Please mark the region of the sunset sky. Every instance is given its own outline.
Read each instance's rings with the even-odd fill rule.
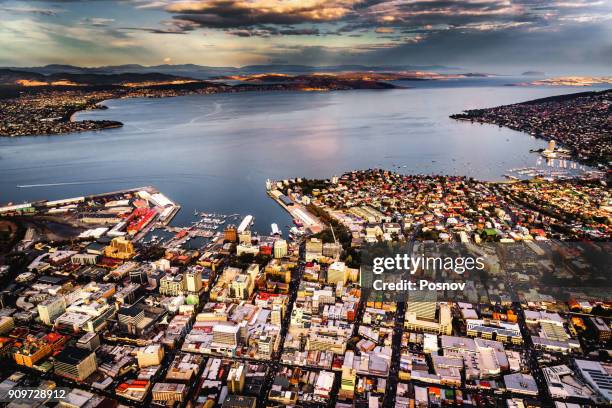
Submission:
[[[191,63],[213,66],[240,66],[250,64],[283,63],[317,65],[353,64],[380,65],[423,65],[438,64],[474,70],[511,73],[526,69],[568,74],[575,73],[612,74],[612,0],[479,0],[457,1],[419,0],[204,0],[182,1],[160,0],[117,0],[10,1],[0,0],[0,66],[32,66],[56,63],[91,66],[137,63],[146,65]]]

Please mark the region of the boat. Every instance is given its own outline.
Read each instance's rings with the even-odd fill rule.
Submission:
[[[278,225],[276,223],[272,223],[271,226],[271,234],[274,235],[281,235],[281,231],[279,229]]]

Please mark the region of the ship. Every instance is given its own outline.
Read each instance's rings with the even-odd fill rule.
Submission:
[[[238,227],[237,231],[238,233],[239,234],[247,230],[252,225],[254,221],[254,217],[251,215],[247,215],[242,221]]]
[[[274,235],[281,235],[281,232],[277,224],[276,223],[272,223],[271,226],[271,234]]]

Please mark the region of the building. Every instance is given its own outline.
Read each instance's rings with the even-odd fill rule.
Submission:
[[[449,303],[440,303],[438,309],[438,319],[431,319],[417,318],[417,311],[413,310],[407,310],[406,312],[404,325],[407,330],[429,333],[450,335],[452,332],[452,316]],[[427,310],[422,313],[428,313]]]
[[[329,266],[327,272],[327,283],[335,284],[339,283],[346,284],[348,278],[347,273],[348,275],[348,269],[344,262],[336,261]]]
[[[341,244],[337,243],[324,243],[322,249],[322,255],[328,258],[331,258],[335,260],[341,259],[340,258],[342,252],[342,248]]]
[[[296,263],[276,259],[269,262],[264,269],[266,279],[270,279],[276,281],[280,281],[286,283],[290,283],[291,279],[291,270],[295,267]]]
[[[0,319],[0,335],[3,335],[9,333],[15,326],[13,317],[9,316],[1,316]]]
[[[514,323],[508,323],[484,319],[466,319],[467,327],[467,335],[473,337],[478,337],[491,340],[495,340],[507,343],[511,343],[521,345],[524,341],[518,324]]]
[[[339,355],[343,354],[346,350],[346,342],[345,338],[341,337],[330,336],[318,334],[312,334],[306,338],[306,344],[305,351],[330,351]]]
[[[406,307],[408,312],[414,312],[417,319],[431,320],[435,320],[436,306],[436,302],[437,298],[435,294],[431,294],[427,292],[414,292],[414,294],[411,293],[406,303]]]
[[[160,283],[159,292],[161,295],[172,296],[179,296],[183,294],[185,287],[185,282],[183,274],[171,275],[172,274],[167,274],[160,279]]]
[[[88,332],[82,336],[78,339],[76,343],[76,347],[87,350],[93,351],[97,349],[100,345],[100,337],[98,333],[92,332]]]
[[[57,375],[68,378],[75,381],[82,381],[84,380],[97,370],[97,366],[95,353],[91,351],[74,347],[66,347],[55,357],[54,370]]]
[[[233,394],[241,394],[243,391],[245,386],[246,372],[246,367],[244,364],[240,364],[231,368],[228,374],[227,379],[227,384],[229,392]]]
[[[245,230],[241,232],[240,231],[238,238],[239,238],[239,242],[240,244],[248,246],[252,244],[252,234],[250,230]]]
[[[121,328],[127,332],[131,334],[137,334],[141,333],[143,328],[142,325],[145,317],[143,309],[136,305],[128,307],[123,307],[119,309],[118,316],[118,322]]]
[[[514,374],[509,374],[504,376],[504,382],[506,386],[506,390],[516,394],[533,395],[534,396],[539,394],[537,383],[531,375],[522,373],[516,373]]]
[[[122,305],[130,305],[134,303],[140,299],[144,292],[141,285],[136,283],[131,283],[121,288],[115,295],[114,294],[116,302]]]
[[[322,254],[323,248],[323,244],[321,240],[316,238],[312,238],[306,242],[306,254],[305,256],[306,262],[310,262],[314,260],[318,261]]]
[[[83,254],[76,254],[71,257],[71,263],[75,264],[84,265],[96,265],[99,259],[99,255],[95,254],[85,253]]]
[[[231,297],[237,299],[244,300],[248,299],[251,295],[254,289],[254,282],[249,275],[245,274],[240,274],[230,283],[230,293]]]
[[[137,284],[143,285],[147,285],[148,280],[147,271],[142,268],[137,268],[137,269],[129,271],[129,276],[130,282]]]
[[[239,333],[240,327],[236,325],[232,325],[218,324],[213,327],[213,342],[224,345],[236,346],[239,342]]]
[[[356,382],[356,370],[352,366],[352,362],[350,366],[342,366],[341,384],[339,394],[340,395],[347,399],[352,399],[354,395],[355,388]],[[352,352],[346,352],[347,355]]]
[[[132,259],[135,255],[135,251],[132,242],[122,237],[117,237],[112,239],[111,244],[104,248],[104,256],[111,258],[123,260]]]
[[[612,365],[595,361],[575,359],[575,363],[576,367],[582,378],[596,391],[606,404],[610,404],[612,401]]]
[[[256,408],[257,399],[255,397],[251,397],[238,395],[228,395],[225,399],[222,404],[222,408]]]
[[[230,224],[225,228],[224,233],[224,240],[227,241],[232,242],[236,242],[238,239],[237,230],[236,225],[232,224]]]
[[[164,347],[159,344],[152,344],[145,347],[142,347],[137,350],[137,356],[138,366],[141,368],[160,365],[163,360],[164,356]]]
[[[57,333],[52,332],[42,336],[38,335],[29,335],[18,342],[21,344],[14,352],[13,356],[17,364],[29,367],[33,367],[40,361],[48,357],[60,348],[66,342],[67,337]]]
[[[153,400],[157,401],[172,402],[177,401],[182,402],[187,392],[187,387],[185,384],[169,383],[165,383],[159,382],[154,385],[152,390]]]
[[[320,371],[316,380],[314,394],[324,398],[329,398],[330,394],[332,390],[335,378],[335,373],[328,371]]]
[[[597,339],[602,342],[612,340],[612,331],[606,322],[602,318],[598,317],[589,317],[589,321],[594,330],[596,334]]]
[[[188,270],[185,274],[185,288],[188,293],[199,294],[202,289],[203,285],[202,280],[202,276],[200,271],[196,269],[197,270]]]
[[[288,245],[286,240],[282,239],[279,239],[274,242],[274,258],[278,259],[282,258],[286,256],[288,252]]]

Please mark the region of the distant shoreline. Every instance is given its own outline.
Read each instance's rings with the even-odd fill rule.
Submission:
[[[77,121],[74,116],[80,112],[106,108],[101,103],[117,99],[138,98],[163,98],[180,96],[250,92],[320,92],[370,89],[374,90],[407,89],[387,82],[363,80],[338,80],[328,77],[297,82],[227,85],[223,83],[213,83],[204,81],[181,84],[127,87],[118,85],[95,87],[51,87],[47,86],[35,87],[24,87],[23,92],[15,98],[0,100],[0,111],[7,111],[7,116],[0,121],[0,137],[47,136],[94,130],[101,130],[122,127],[123,123],[111,120],[99,121],[93,120]]]

